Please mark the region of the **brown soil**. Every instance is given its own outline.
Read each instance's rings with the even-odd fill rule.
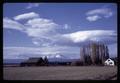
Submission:
[[[4,80],[116,80],[117,78],[117,69],[116,65],[115,67],[102,66],[98,67],[100,66],[66,66],[68,67],[64,66],[52,66],[48,67],[4,67],[3,69],[3,73],[4,77],[3,75]]]

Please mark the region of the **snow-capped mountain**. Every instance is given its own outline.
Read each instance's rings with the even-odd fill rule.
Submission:
[[[63,58],[67,58],[60,54],[51,54],[53,55],[49,55],[45,56],[49,59],[51,59],[51,58],[53,59],[60,58],[58,59]],[[43,58],[45,57],[44,55]]]
[[[59,54],[58,54],[53,57],[57,58],[62,58],[63,56]]]
[[[79,60],[77,59],[73,59],[64,55],[60,54],[49,54],[51,55],[42,56],[43,60],[46,56],[49,62],[56,62],[54,61],[61,62],[69,62]],[[14,64],[12,63],[18,64],[22,62],[28,60],[26,59],[4,59],[3,62],[4,64],[8,64],[9,63]],[[39,57],[38,56],[38,58],[39,58]]]
[[[55,55],[50,55],[46,56],[48,60],[48,61],[53,62],[55,61],[60,62],[64,62],[75,61],[77,59],[70,59],[70,58],[60,54],[53,54]],[[45,57],[45,56],[44,55],[44,57]]]

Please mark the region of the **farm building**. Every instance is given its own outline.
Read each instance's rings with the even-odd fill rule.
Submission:
[[[45,59],[44,61],[41,57],[39,58],[30,58],[26,61],[25,61],[20,64],[22,66],[42,66],[46,65]]]
[[[114,66],[115,65],[114,61],[109,58],[109,59],[106,60],[104,64],[107,66]]]

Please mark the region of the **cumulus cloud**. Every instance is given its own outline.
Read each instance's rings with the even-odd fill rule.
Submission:
[[[89,21],[95,21],[101,18],[101,17],[97,15],[92,15],[94,16],[88,16],[86,19]]]
[[[33,44],[37,45],[38,46],[39,46],[39,42],[33,41]]]
[[[27,7],[25,8],[27,9],[36,8],[34,7],[39,7],[39,3],[29,3]]]
[[[59,24],[58,24],[53,21],[49,19],[43,18],[37,17],[39,18],[36,18],[28,19],[25,24],[21,24],[20,22],[15,21],[8,18],[4,18],[3,20],[3,24],[4,28],[15,29],[20,30],[28,35],[32,40],[34,45],[39,46],[49,46],[60,45],[64,46],[62,45],[73,46],[79,46],[83,44],[84,43],[92,41],[93,42],[103,42],[107,44],[116,42],[117,38],[117,35],[115,31],[109,30],[93,30],[79,31],[71,33],[63,34],[64,33],[60,33],[56,32],[58,31]],[[97,17],[93,17],[95,18],[90,21],[95,21]],[[64,26],[68,28],[68,24],[67,24]],[[89,13],[92,14],[94,13]]]
[[[21,31],[23,31],[23,30],[25,26],[16,21],[10,19],[6,17],[4,18],[3,19],[3,26],[4,28],[13,29]]]
[[[98,8],[100,9],[96,9],[88,11],[87,14],[88,15],[100,14],[106,16],[104,17],[108,17],[112,16],[113,12],[112,13],[111,9],[107,8]]]
[[[34,19],[28,20],[26,24],[28,27],[31,27],[29,28],[28,29],[27,27],[26,32],[28,35],[29,36],[34,38],[34,42],[37,42],[33,44],[37,45],[40,45],[46,43],[44,42],[48,43],[46,44],[47,46],[50,41],[53,35],[54,36],[56,33],[57,35],[56,30],[59,25],[51,20],[42,18],[36,18]]]
[[[88,42],[92,41],[93,42],[102,42],[108,44],[113,43],[117,41],[117,33],[115,31],[111,30],[93,30],[81,31],[65,34],[61,34],[57,33],[56,28],[59,25],[54,22],[48,19],[39,18],[33,19],[27,21],[26,25],[23,26],[22,24],[18,23],[15,21],[13,21],[7,18],[7,21],[5,17],[4,22],[4,27],[6,27],[12,29],[22,30],[25,33],[30,37],[31,37],[34,45],[39,46],[48,46],[59,45],[76,46],[80,46],[80,45],[85,43]],[[25,26],[27,28],[21,28]],[[11,27],[13,28],[10,28]]]
[[[40,17],[38,16],[40,15],[34,12],[29,12],[31,13],[26,13],[18,15],[14,17],[14,20],[22,20],[27,19]]]
[[[49,45],[50,40],[52,40],[52,35],[53,37],[56,33],[57,35],[56,30],[59,25],[53,21],[49,19],[37,17],[39,16],[39,14],[32,12],[33,13],[29,12],[31,13],[22,14],[15,17],[13,18],[17,20],[12,20],[8,18],[4,18],[3,21],[3,27],[6,28],[19,30],[25,33],[30,37],[32,38],[33,42],[34,45],[41,46],[45,46]],[[27,19],[26,21],[24,24],[17,21],[23,19],[24,19],[26,18]],[[30,19],[27,18],[32,18]],[[47,44],[44,44],[45,43]],[[42,45],[43,44],[45,45]]]
[[[43,28],[43,29],[47,27],[49,28],[47,29],[53,28],[57,26],[57,24],[51,20],[42,18],[35,18],[27,21],[27,25],[33,26],[31,27],[34,28]]]
[[[108,44],[116,43],[117,41],[117,33],[115,31],[111,30],[89,30],[87,31],[80,31],[67,34],[62,34],[62,35],[55,38],[54,37],[55,41],[55,43],[57,43],[59,45],[76,46],[81,47],[79,46],[92,42],[99,42],[103,43]]]
[[[86,13],[87,17],[85,18],[89,21],[95,21],[102,18],[108,18],[112,16],[113,14],[112,10],[109,8],[101,8],[97,9],[91,10]]]
[[[59,25],[52,21],[48,19],[40,18],[28,20],[26,24],[22,24],[16,21],[12,20],[8,18],[4,18],[3,21],[3,27],[5,28],[18,30],[23,32],[27,34],[32,40],[34,45],[39,46],[45,46],[49,45],[49,44],[53,39],[52,35],[53,37],[56,33],[57,35],[56,30]],[[45,45],[42,45],[43,44]]]

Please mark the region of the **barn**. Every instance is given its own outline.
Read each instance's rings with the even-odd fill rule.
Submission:
[[[40,57],[41,58],[30,58],[27,60],[21,63],[20,66],[41,66],[45,65],[45,64],[44,60]]]

